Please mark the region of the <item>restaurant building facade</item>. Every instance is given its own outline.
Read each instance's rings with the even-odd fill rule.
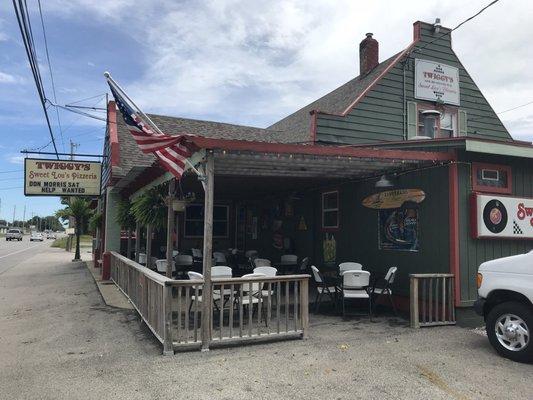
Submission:
[[[391,265],[399,268],[393,290],[400,298],[409,296],[409,273],[453,273],[455,277],[455,306],[470,307],[476,298],[476,274],[479,264],[487,260],[530,251],[533,247],[533,145],[513,139],[453,51],[450,31],[439,24],[414,22],[413,39],[406,49],[379,63],[379,44],[370,33],[359,45],[360,75],[335,90],[266,128],[261,128],[157,115],[149,116],[166,134],[190,134],[199,151],[192,158],[193,163],[200,163],[208,153],[214,158],[213,250],[257,250],[261,257],[276,260],[283,254],[297,254],[300,258],[307,257],[320,269],[334,268],[343,261],[357,261],[373,273],[384,273]],[[133,199],[148,189],[173,178],[152,156],[144,154],[138,148],[114,103],[109,101],[102,194],[99,207],[103,214],[98,259],[106,251],[123,251],[120,226],[116,224],[117,204],[122,199]],[[202,247],[203,211],[203,189],[195,174],[188,172],[180,182],[181,193],[195,193],[195,201],[188,204],[184,212],[176,212],[176,231],[173,239],[176,250],[183,252]],[[154,240],[153,255],[166,243],[162,231]]]

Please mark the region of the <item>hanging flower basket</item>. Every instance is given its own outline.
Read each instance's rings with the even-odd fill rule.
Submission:
[[[173,199],[172,202],[172,209],[177,212],[181,212],[185,210],[186,204],[187,206],[188,201],[179,199]]]

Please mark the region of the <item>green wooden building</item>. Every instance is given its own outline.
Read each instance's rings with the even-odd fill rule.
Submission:
[[[401,296],[408,296],[410,273],[452,272],[456,277],[456,307],[469,307],[476,298],[476,274],[478,265],[486,260],[530,251],[533,247],[533,221],[519,217],[515,205],[533,208],[533,145],[513,139],[453,50],[450,30],[434,23],[414,22],[412,42],[403,50],[384,61],[379,62],[379,43],[368,33],[360,45],[360,75],[317,100],[266,128],[260,128],[164,116],[150,116],[165,133],[197,135],[197,145],[215,156],[215,206],[213,246],[215,250],[255,249],[265,258],[278,259],[282,254],[291,253],[310,258],[320,268],[333,268],[343,261],[358,261],[373,273],[381,273],[394,264],[399,272],[394,291]],[[103,175],[105,189],[100,204],[105,216],[101,232],[102,250],[120,250],[120,229],[113,223],[118,201],[122,198],[133,198],[148,188],[172,178],[151,156],[141,153],[111,101],[108,108],[108,126],[104,151],[108,156]],[[195,192],[198,203],[190,204],[185,211],[176,213],[175,247],[180,251],[202,246],[202,187],[193,174],[182,178],[182,191]],[[402,189],[422,191],[425,199],[405,197],[406,202],[394,208],[371,208],[363,206],[363,201],[373,194],[393,190],[403,194]],[[165,244],[164,232],[160,232],[158,244]]]

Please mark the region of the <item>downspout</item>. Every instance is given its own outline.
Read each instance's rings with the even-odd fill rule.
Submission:
[[[403,132],[403,139],[407,141],[407,124],[406,103],[406,66],[408,59],[407,57],[402,63],[402,79],[403,101],[403,124],[402,128]]]

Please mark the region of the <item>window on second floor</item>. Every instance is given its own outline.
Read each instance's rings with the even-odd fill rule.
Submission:
[[[466,136],[467,132],[467,115],[466,111],[455,107],[443,106],[434,106],[430,104],[423,104],[415,102],[407,102],[407,138],[411,139],[415,137],[424,137],[428,136],[427,132],[424,125],[426,121],[433,121],[433,125],[434,133],[429,137],[436,138],[448,138],[462,136]],[[441,114],[432,118],[426,118],[426,113],[430,110],[438,111]]]

